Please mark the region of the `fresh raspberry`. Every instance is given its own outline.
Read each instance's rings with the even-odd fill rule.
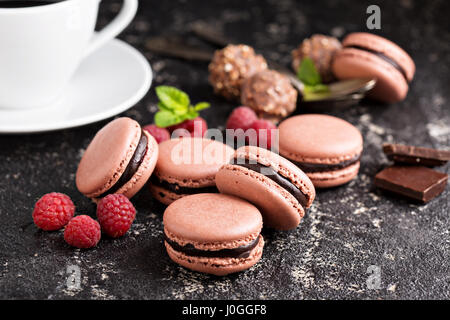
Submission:
[[[122,194],[110,194],[98,202],[97,209],[97,218],[104,232],[111,237],[115,238],[123,236],[130,228],[135,218],[136,212],[134,207],[127,197]]]
[[[245,106],[240,106],[233,110],[227,121],[226,126],[227,129],[231,129],[235,130],[238,129],[242,129],[245,131],[250,128],[253,123],[257,120],[257,116],[255,112],[250,108]]]
[[[257,145],[264,148],[271,149],[272,145],[275,141],[272,141],[272,139],[276,138],[277,134],[278,134],[277,130],[278,130],[276,126],[271,122],[267,120],[262,119],[258,119],[252,124],[251,128],[257,131]]]
[[[206,121],[202,118],[198,117],[192,120],[185,120],[185,121],[181,123],[167,128],[171,133],[177,129],[184,129],[188,131],[192,137],[203,137],[208,128]],[[182,134],[178,134],[178,136],[185,136],[185,134],[181,133]]]
[[[74,218],[69,222],[65,228],[64,234],[64,238],[67,243],[72,246],[79,248],[90,248],[96,246],[100,239],[101,235],[100,227],[99,223],[90,217],[86,215],[79,215]]]
[[[54,193],[49,193],[40,198],[36,203],[32,215],[33,219],[36,226],[44,230],[49,231],[59,230],[67,224],[74,215],[75,207],[69,196],[65,195],[65,194],[53,192]]]
[[[154,124],[151,124],[144,127],[143,126],[143,130],[145,130],[151,135],[154,137],[158,144],[162,142],[170,139],[170,134],[168,130],[164,128],[161,128],[159,127]]]

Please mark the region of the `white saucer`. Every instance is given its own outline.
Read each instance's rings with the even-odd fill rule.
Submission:
[[[84,60],[69,83],[62,97],[50,106],[44,108],[15,110],[11,109],[0,109],[0,133],[34,133],[69,128],[88,124],[108,118],[127,110],[139,101],[149,90],[152,80],[152,70],[147,60],[135,49],[121,40],[114,39]]]

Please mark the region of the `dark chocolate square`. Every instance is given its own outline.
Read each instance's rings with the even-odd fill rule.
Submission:
[[[428,148],[412,146],[397,144],[383,144],[383,151],[389,159],[396,163],[427,166],[431,167],[444,165],[450,158],[450,151]]]
[[[409,198],[421,201],[425,203],[436,197],[443,192],[447,184],[448,175],[422,166],[400,166],[394,165],[383,170],[375,176],[375,185],[380,188],[405,196]]]

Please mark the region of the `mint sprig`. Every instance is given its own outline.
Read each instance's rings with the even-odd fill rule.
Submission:
[[[186,120],[192,120],[199,116],[199,111],[210,107],[210,104],[206,102],[201,102],[191,106],[190,97],[184,92],[172,86],[159,86],[154,89],[159,99],[158,106],[159,110],[154,117],[154,122],[157,126],[162,128],[178,124]]]
[[[314,64],[313,60],[307,57],[302,59],[301,63],[298,69],[297,76],[303,83],[305,86],[303,94],[306,95],[315,93],[319,93],[328,92],[329,90],[328,86],[322,83],[321,77]]]

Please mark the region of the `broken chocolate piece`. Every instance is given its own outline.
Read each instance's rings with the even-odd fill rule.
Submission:
[[[397,144],[383,144],[383,151],[391,161],[392,160],[397,163],[411,164],[416,165],[422,165],[431,167],[444,165],[448,161],[450,160],[450,151],[428,148],[412,146]]]
[[[425,203],[431,200],[443,192],[447,184],[448,175],[422,166],[396,166],[394,165],[383,170],[376,175],[374,183],[378,187]]]

